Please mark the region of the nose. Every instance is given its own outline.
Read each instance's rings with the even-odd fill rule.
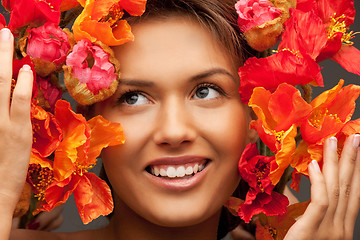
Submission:
[[[184,144],[193,142],[196,137],[196,130],[194,126],[194,122],[192,119],[192,114],[187,108],[184,103],[179,103],[179,101],[173,101],[168,103],[161,106],[158,114],[157,123],[157,127],[155,130],[153,137],[154,141],[157,145],[166,146],[174,148],[182,146]]]

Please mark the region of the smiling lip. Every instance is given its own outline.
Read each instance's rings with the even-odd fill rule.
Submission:
[[[150,181],[161,187],[171,191],[185,191],[192,188],[198,184],[203,179],[207,172],[208,166],[210,162],[208,158],[197,156],[182,156],[180,157],[169,157],[156,159],[150,162],[150,163],[146,169],[158,166],[162,166],[175,167],[192,165],[202,163],[205,165],[205,168],[198,172],[192,175],[183,177],[175,177],[173,178],[156,176],[152,174],[148,171],[145,171],[147,176],[148,176]]]

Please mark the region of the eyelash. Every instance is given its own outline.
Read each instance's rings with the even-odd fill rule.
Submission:
[[[228,96],[227,95],[224,90],[220,87],[214,84],[210,83],[202,83],[198,85],[197,85],[195,89],[193,91],[192,95],[193,97],[197,90],[203,87],[206,87],[211,88],[215,90],[220,94],[224,96]],[[125,103],[124,102],[126,97],[131,94],[138,94],[142,95],[146,97],[146,94],[142,91],[135,89],[131,89],[124,91],[117,100],[117,104]]]
[[[211,88],[215,90],[220,94],[224,96],[228,96],[227,95],[223,89],[217,85],[216,85],[212,83],[202,83],[198,85],[197,85],[195,89],[194,90],[194,94],[191,95],[194,95],[197,90],[203,87],[206,87]]]

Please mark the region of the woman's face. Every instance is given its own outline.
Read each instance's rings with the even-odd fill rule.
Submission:
[[[223,48],[208,31],[195,22],[185,18],[176,17],[161,21],[150,20],[133,26],[135,41],[114,49],[116,56],[120,62],[121,78],[118,90],[114,96],[96,106],[97,112],[103,115],[108,120],[122,123],[126,140],[125,145],[106,148],[102,156],[105,169],[115,193],[116,204],[124,204],[146,220],[162,226],[185,226],[199,223],[218,213],[221,207],[237,186],[240,178],[237,167],[239,158],[248,140],[248,111],[246,106],[242,104],[238,92],[239,82],[237,70]]]

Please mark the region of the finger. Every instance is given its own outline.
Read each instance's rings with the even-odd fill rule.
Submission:
[[[358,149],[355,168],[351,185],[352,189],[349,198],[349,202],[346,213],[344,227],[345,225],[345,239],[352,239],[353,234],[356,220],[359,212],[360,202],[360,154],[360,150],[358,147]]]
[[[329,202],[329,206],[327,212],[328,217],[332,218],[335,212],[338,203],[339,195],[339,176],[338,165],[337,140],[334,136],[325,140],[324,148],[324,152],[323,156],[324,162],[323,169],[323,173],[325,180],[328,196]]]
[[[10,92],[11,86],[12,72],[13,46],[13,37],[9,29],[3,28],[0,32],[0,115],[3,119],[9,116],[9,112]]]
[[[20,70],[16,85],[13,94],[10,112],[10,117],[12,122],[16,124],[20,124],[21,125],[30,123],[30,111],[33,81],[33,76],[32,71],[29,65],[24,65]]]
[[[338,205],[335,214],[334,220],[336,224],[343,224],[346,212],[348,206],[349,198],[351,191],[351,184],[353,176],[356,160],[357,151],[359,144],[360,139],[360,135],[356,134],[351,136],[345,141],[343,150],[340,159],[339,168],[340,166],[339,175],[340,179],[339,180],[340,192]]]
[[[311,185],[311,201],[305,212],[295,224],[291,227],[286,235],[285,240],[293,240],[314,239],[319,227],[323,220],[327,210],[328,206],[328,201],[325,180],[321,172],[317,161],[313,160],[309,165],[308,168]]]
[[[38,224],[38,230],[42,230],[47,229],[51,227],[54,227],[61,222],[62,222],[62,215],[63,207],[62,205],[55,208],[49,212],[43,212],[36,216],[35,222],[39,223]]]
[[[328,196],[326,186],[325,180],[321,172],[317,161],[313,160],[309,165],[308,170],[309,168],[309,174],[311,185],[311,201],[303,216],[301,217],[301,221],[306,223],[309,229],[313,229],[314,230],[318,229],[326,213],[329,203],[327,196]]]
[[[46,231],[50,231],[55,230],[61,226],[64,220],[62,215],[59,216],[55,219],[49,223],[44,227],[38,230]]]

